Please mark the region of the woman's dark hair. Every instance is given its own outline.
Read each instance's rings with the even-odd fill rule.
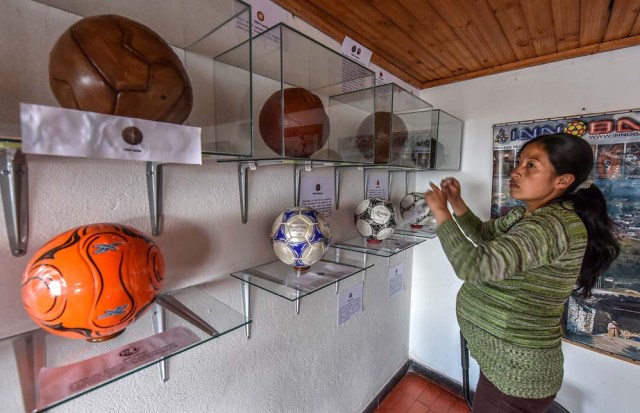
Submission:
[[[577,292],[584,297],[590,296],[599,276],[608,268],[618,255],[620,250],[619,243],[615,235],[615,225],[608,213],[606,199],[600,190],[593,184],[585,188],[576,189],[586,181],[592,171],[594,163],[594,157],[592,149],[588,142],[582,138],[563,133],[543,135],[526,142],[520,150],[533,143],[541,144],[544,148],[551,163],[558,175],[572,174],[576,179],[560,197],[556,198],[552,202],[572,201],[574,209],[583,222],[587,230],[588,242],[581,269],[576,285]]]

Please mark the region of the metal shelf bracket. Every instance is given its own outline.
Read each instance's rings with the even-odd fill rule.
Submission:
[[[146,172],[148,195],[149,206],[152,235],[156,236],[160,235],[162,220],[162,164],[154,162],[146,162]]]
[[[0,187],[7,231],[12,255],[17,257],[25,255],[27,251],[28,237],[28,172],[27,163],[24,154],[18,149],[5,148],[0,150]]]

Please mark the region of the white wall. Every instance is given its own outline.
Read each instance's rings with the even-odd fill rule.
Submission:
[[[462,166],[460,172],[420,174],[417,183],[417,189],[424,190],[430,180],[437,182],[444,176],[454,175],[463,183],[463,194],[469,205],[482,219],[489,219],[492,161],[492,125],[496,123],[639,108],[640,74],[637,69],[640,65],[640,46],[617,51],[559,62],[438,87],[421,91],[421,97],[432,104],[464,120]],[[430,246],[414,254],[414,267],[411,311],[410,358],[455,380],[461,381],[459,338],[454,308],[456,294],[460,284],[447,261],[437,239],[430,241]],[[637,395],[640,391],[640,366],[610,357],[564,342],[565,366],[564,384],[556,400],[571,411],[578,413],[623,412],[637,411]],[[471,373],[471,380],[473,389],[478,377],[477,367],[474,363]]]
[[[406,291],[389,302],[387,298],[387,259],[368,257],[377,266],[367,271],[364,292],[364,314],[338,327],[336,320],[337,296],[332,286],[303,299],[299,316],[293,303],[264,291],[252,289],[252,338],[246,341],[243,330],[235,331],[170,359],[170,381],[162,383],[156,368],[150,368],[53,409],[62,412],[325,412],[361,412],[408,359],[411,253],[391,258],[391,266],[406,258]],[[275,260],[268,237],[273,219],[283,210],[293,205],[293,166],[260,167],[249,176],[249,224],[240,223],[237,165],[206,160],[201,167],[169,165],[164,168],[164,229],[156,240],[166,259],[166,290],[207,282],[217,299],[241,312],[240,283],[228,273]],[[144,163],[115,161],[28,156],[30,219],[28,255],[18,258],[11,256],[3,215],[0,219],[0,312],[2,319],[0,338],[35,328],[21,306],[19,291],[21,276],[28,259],[45,242],[56,234],[78,225],[95,222],[119,222],[150,232]],[[0,123],[17,122],[17,103],[23,101],[57,105],[48,87],[47,54],[60,32],[72,22],[65,14],[28,0],[0,0]],[[331,221],[336,242],[356,236],[352,220],[354,207],[363,197],[363,172],[343,169],[339,209]],[[0,343],[0,411],[21,412],[21,397],[10,343]],[[340,283],[341,290],[362,281],[362,273]],[[330,168],[313,170],[311,174],[333,174]],[[317,31],[309,30],[314,37],[321,37]]]

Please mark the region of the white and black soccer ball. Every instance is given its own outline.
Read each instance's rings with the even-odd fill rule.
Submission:
[[[272,227],[271,236],[273,249],[277,257],[283,262],[300,270],[305,270],[324,256],[331,243],[331,230],[320,212],[308,207],[294,207],[283,212],[275,220]]]
[[[411,192],[400,199],[400,214],[405,223],[409,223],[412,228],[420,228],[426,225],[430,225],[435,224],[435,220],[431,210],[424,198],[424,194],[419,192]]]
[[[396,226],[395,211],[393,204],[389,201],[377,198],[367,198],[358,204],[355,211],[354,218],[356,228],[360,234],[367,238],[371,242],[379,242],[391,236]]]

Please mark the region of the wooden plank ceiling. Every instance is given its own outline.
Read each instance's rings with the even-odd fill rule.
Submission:
[[[272,0],[277,4],[341,43],[346,35],[374,52],[370,61],[413,86],[420,89],[585,55],[608,51],[640,44],[640,0]]]

